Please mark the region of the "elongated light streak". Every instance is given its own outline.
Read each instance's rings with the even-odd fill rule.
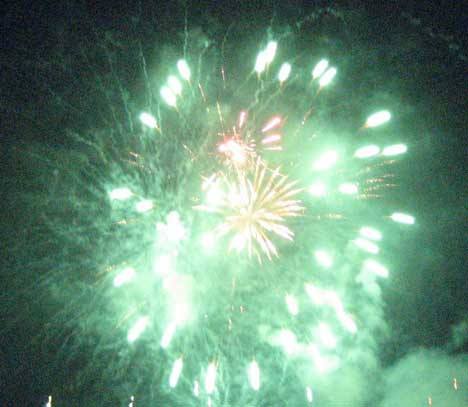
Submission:
[[[295,297],[289,294],[285,296],[285,300],[289,313],[294,316],[298,314],[299,309],[298,308],[298,303]]]
[[[314,80],[318,78],[323,75],[329,64],[328,60],[324,59],[322,59],[316,64],[312,72],[312,77]]]
[[[177,62],[177,66],[179,73],[184,80],[189,81],[191,76],[191,72],[186,60],[182,59],[181,59]]]
[[[153,202],[150,200],[143,200],[136,203],[135,208],[137,212],[142,213],[147,212],[153,209]]]
[[[389,274],[389,272],[387,268],[382,265],[378,262],[372,259],[367,259],[364,263],[364,270],[371,272],[379,277],[388,278]]]
[[[160,91],[160,94],[166,104],[172,107],[175,107],[176,105],[176,96],[171,89],[167,86],[163,86]]]
[[[306,397],[308,402],[311,403],[313,402],[313,394],[312,390],[308,385],[306,388]]]
[[[322,154],[317,161],[315,161],[314,165],[314,169],[318,171],[321,171],[326,170],[332,167],[336,163],[338,159],[338,155],[336,151],[331,150]]]
[[[140,121],[146,126],[153,129],[157,128],[157,122],[155,117],[149,113],[145,112],[142,112],[139,117]]]
[[[112,190],[109,194],[110,199],[113,200],[119,200],[121,201],[126,200],[133,196],[132,192],[129,188],[125,187],[121,187],[123,188],[116,188]]]
[[[378,146],[374,145],[370,145],[359,148],[355,153],[354,156],[361,159],[368,158],[375,156],[380,153],[380,149]]]
[[[379,252],[379,247],[374,243],[366,239],[360,237],[356,239],[355,238],[354,242],[358,247],[367,252],[373,254],[378,254]]]
[[[383,149],[382,154],[382,155],[387,156],[393,156],[401,154],[407,152],[407,146],[404,144],[396,144],[394,145],[388,146]]]
[[[182,92],[182,85],[178,78],[172,75],[168,77],[168,85],[172,92],[176,95],[180,95]]]
[[[138,319],[128,332],[127,337],[128,342],[131,343],[138,339],[144,331],[148,325],[149,321],[149,319],[147,316],[143,316]]]
[[[266,132],[272,129],[277,127],[281,122],[281,118],[277,116],[275,116],[263,127],[261,131],[265,133]]]
[[[330,268],[333,264],[333,260],[331,256],[327,251],[323,250],[316,250],[314,253],[315,258],[318,264],[319,263],[322,267],[326,268]]]
[[[162,338],[160,342],[160,346],[164,349],[167,349],[171,342],[177,327],[177,325],[175,322],[171,322],[166,328],[163,334]]]
[[[333,67],[329,69],[320,77],[319,84],[320,88],[322,88],[326,86],[331,83],[334,77],[336,76],[337,70],[337,69]]]
[[[205,378],[205,390],[207,394],[212,394],[215,389],[216,375],[217,371],[216,364],[213,362],[209,364]]]
[[[278,79],[280,83],[282,83],[286,81],[288,79],[291,72],[291,64],[287,63],[283,63],[281,66],[281,67],[278,74]]]
[[[375,113],[368,117],[366,122],[365,125],[366,128],[371,128],[379,126],[389,121],[391,117],[391,115],[389,111],[383,110],[385,111],[380,111]]]
[[[127,267],[121,271],[113,280],[113,284],[115,287],[119,287],[130,282],[134,277],[135,275],[135,270],[131,267]]]
[[[378,241],[382,240],[382,233],[379,231],[373,228],[365,226],[360,229],[359,232],[361,236],[367,239]]]
[[[260,387],[260,369],[257,362],[254,359],[249,365],[248,370],[248,374],[249,382],[253,390],[258,391]]]
[[[178,358],[174,363],[172,369],[169,380],[169,384],[171,388],[175,388],[176,387],[179,380],[179,378],[183,368],[183,362],[182,358]]]
[[[396,212],[391,215],[391,219],[394,221],[399,223],[411,225],[415,223],[415,218],[412,216],[411,215],[398,212]]]

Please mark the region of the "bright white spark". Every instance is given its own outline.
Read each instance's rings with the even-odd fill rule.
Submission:
[[[177,62],[177,66],[179,73],[184,80],[189,81],[191,76],[191,72],[186,60],[182,59],[181,59]]]
[[[382,154],[382,155],[387,156],[393,156],[401,154],[407,152],[407,146],[404,144],[396,144],[394,145],[388,146],[383,149]]]
[[[176,95],[180,95],[182,92],[182,85],[178,78],[172,75],[168,77],[168,85],[172,92]]]
[[[164,349],[167,349],[171,342],[177,327],[177,325],[175,322],[171,322],[166,328],[164,332],[160,342],[160,346]]]
[[[249,365],[248,370],[248,374],[249,382],[253,390],[258,391],[260,387],[260,369],[257,362],[254,359]]]
[[[379,247],[374,243],[366,239],[362,238],[358,237],[360,238],[355,239],[354,242],[359,248],[372,254],[378,254],[379,252]]]
[[[128,342],[131,343],[138,339],[144,331],[146,328],[149,322],[149,318],[146,316],[142,317],[140,317],[130,329],[128,332],[127,337]]]
[[[276,54],[277,46],[277,42],[275,41],[270,41],[267,45],[266,49],[265,50],[265,54],[266,64],[269,65],[273,60]]]
[[[391,215],[391,219],[396,222],[406,224],[411,225],[415,223],[415,219],[412,215],[397,212]]]
[[[315,258],[318,264],[319,263],[322,267],[326,268],[330,268],[333,264],[333,260],[331,256],[327,251],[323,250],[316,250],[314,253]]]
[[[144,112],[140,114],[139,118],[142,123],[146,126],[153,129],[158,127],[157,124],[157,122],[154,116],[146,112]]]
[[[279,343],[278,343],[283,349],[285,353],[289,355],[295,352],[298,346],[296,336],[292,331],[286,329],[282,329],[279,334],[277,339]]]
[[[389,121],[391,117],[391,116],[390,112],[386,111],[380,111],[375,113],[368,117],[366,123],[365,122],[365,127],[370,128],[379,126]]]
[[[338,155],[336,151],[331,150],[322,154],[317,161],[315,161],[314,165],[314,169],[318,171],[321,171],[326,170],[330,168],[334,165],[335,165],[338,159]]]
[[[132,267],[128,267],[124,269],[113,279],[113,284],[115,287],[119,287],[130,282],[135,276],[135,271]]]
[[[285,300],[288,310],[290,314],[295,316],[297,315],[299,310],[298,307],[298,303],[295,297],[289,294],[285,296]]]
[[[312,390],[308,385],[306,388],[306,397],[308,402],[311,403],[312,403],[313,399],[313,394]]]
[[[163,86],[160,91],[160,94],[166,104],[172,107],[176,107],[176,96],[172,90],[167,86]]]
[[[343,327],[351,333],[353,334],[357,332],[357,326],[355,322],[350,315],[341,310],[337,310],[337,316],[339,320]]]
[[[316,330],[316,334],[318,337],[323,346],[329,349],[334,349],[337,345],[337,339],[328,325],[324,323],[320,323],[317,328]]]
[[[326,195],[326,187],[324,183],[321,182],[317,182],[313,184],[308,188],[309,193],[314,196],[318,197],[322,197]]]
[[[257,73],[257,74],[261,74],[265,69],[267,65],[267,55],[265,51],[261,51],[257,56],[257,57],[254,69]]]
[[[160,275],[167,275],[173,271],[173,261],[172,256],[168,255],[169,254],[165,254],[157,257],[155,261],[153,269],[155,274]]]
[[[266,132],[277,127],[281,122],[281,118],[277,116],[275,116],[263,127],[261,131],[264,132]]]
[[[180,375],[182,371],[183,366],[183,362],[182,358],[178,358],[174,363],[172,369],[169,380],[169,384],[171,388],[175,388],[176,387],[179,380]]]
[[[334,77],[336,76],[337,70],[337,69],[333,67],[329,69],[320,77],[319,84],[320,88],[322,88],[330,84]]]
[[[194,385],[193,392],[196,397],[200,396],[199,395],[199,383],[196,379],[194,382]]]
[[[153,202],[150,200],[143,200],[137,203],[136,202],[135,208],[137,212],[142,213],[147,212],[153,209]]]
[[[291,72],[291,64],[287,63],[283,63],[279,71],[278,75],[278,79],[280,83],[282,83],[286,81],[288,79]]]
[[[362,237],[372,240],[379,241],[382,239],[382,233],[379,231],[373,228],[369,227],[362,227],[359,232]]]
[[[373,156],[375,156],[380,153],[380,149],[378,146],[374,145],[369,145],[356,150],[356,151],[354,155],[356,158],[364,159],[362,158],[369,158]]]
[[[323,75],[325,71],[328,67],[329,63],[327,60],[323,59],[317,63],[312,72],[312,77],[314,81],[316,79]]]
[[[216,376],[217,370],[216,366],[214,362],[213,362],[209,364],[205,378],[205,390],[207,394],[212,394],[215,389]]]
[[[109,194],[111,200],[120,200],[120,201],[129,199],[133,194],[131,190],[129,188],[123,187],[121,188],[116,188],[112,190]]]
[[[389,274],[389,272],[387,268],[382,265],[378,262],[372,259],[369,259],[364,262],[364,270],[371,272],[379,277],[388,278]]]
[[[352,183],[344,183],[339,186],[339,190],[341,193],[350,195],[355,194],[358,192],[358,188],[356,184]]]

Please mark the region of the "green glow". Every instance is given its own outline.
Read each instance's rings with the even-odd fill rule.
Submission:
[[[401,154],[407,152],[407,146],[404,144],[397,144],[389,146],[388,146],[383,149],[382,155],[387,156],[393,156]]]
[[[135,208],[137,212],[142,213],[147,212],[153,209],[153,202],[150,200],[143,200],[137,203],[136,202]]]
[[[287,80],[290,74],[291,70],[291,64],[287,63],[283,63],[279,71],[278,76],[278,80],[281,82],[283,82]]]
[[[354,240],[354,242],[357,246],[363,250],[372,254],[378,254],[379,252],[379,247],[374,243],[366,239],[362,238],[358,238]]]
[[[171,89],[167,86],[163,86],[160,91],[160,94],[166,104],[172,107],[175,107],[176,105],[176,96]]]
[[[183,368],[183,362],[182,358],[178,358],[174,363],[172,369],[169,380],[169,384],[171,388],[175,388],[176,387],[179,380],[179,378]]]
[[[415,218],[412,216],[408,214],[396,212],[391,215],[391,219],[394,221],[399,223],[411,225],[415,223]]]
[[[356,184],[352,183],[343,183],[338,188],[341,193],[350,195],[355,194],[357,194],[358,190],[358,186]]]
[[[146,112],[144,112],[140,114],[139,118],[142,123],[146,126],[153,129],[156,128],[157,128],[157,122],[154,116]]]
[[[328,67],[329,63],[326,59],[322,59],[317,63],[312,72],[312,77],[314,80],[318,78],[323,75],[325,71]]]
[[[285,300],[289,313],[294,316],[298,314],[298,304],[296,298],[293,296],[288,294],[288,295],[285,296]]]
[[[382,240],[382,236],[381,232],[373,228],[369,227],[362,227],[359,232],[361,236],[367,239],[378,241]]]
[[[130,329],[128,332],[127,337],[128,342],[131,343],[138,339],[144,331],[146,328],[149,322],[149,318],[146,316],[142,317],[140,317]]]
[[[189,81],[191,76],[191,72],[186,60],[182,59],[180,59],[177,63],[177,67],[180,75],[184,80]]]
[[[210,252],[212,251],[216,244],[216,239],[214,234],[209,232],[205,233],[204,233],[201,238],[201,243],[206,252]]]
[[[121,188],[116,188],[114,189],[109,193],[110,199],[115,200],[126,200],[130,198],[133,194],[129,188],[123,187]]]
[[[322,267],[326,268],[330,268],[333,264],[333,260],[331,256],[327,251],[323,250],[315,250],[314,255],[316,260]]]
[[[319,181],[317,182],[316,182],[309,187],[308,190],[310,194],[316,197],[322,197],[326,195],[326,188],[325,184]]]
[[[176,95],[180,95],[182,92],[182,85],[178,78],[172,75],[168,77],[168,85],[172,92]]]
[[[321,88],[326,86],[331,83],[331,82],[336,75],[337,71],[337,69],[333,67],[329,69],[320,77],[319,84]]]
[[[384,278],[388,278],[389,274],[389,272],[387,268],[382,265],[378,262],[372,259],[369,259],[364,262],[364,270],[371,272],[376,275]]]
[[[367,122],[366,120],[365,126],[370,128],[379,126],[389,121],[391,117],[391,113],[385,110],[384,111],[380,111],[375,113],[368,117]]]
[[[249,382],[253,390],[258,391],[260,387],[260,369],[257,362],[254,359],[249,365],[248,370],[248,374]]]
[[[319,171],[323,171],[328,169],[335,165],[338,159],[338,155],[336,151],[332,150],[331,150],[322,154],[314,164],[313,166],[315,170]]]
[[[205,390],[207,394],[212,394],[215,389],[216,376],[217,370],[215,363],[213,363],[213,362],[209,364],[205,378]]]
[[[357,149],[354,155],[354,156],[361,159],[370,157],[375,156],[380,153],[380,149],[378,146],[374,145],[370,145]]]
[[[135,275],[135,270],[131,267],[127,267],[118,274],[114,279],[113,284],[115,287],[119,287],[130,282],[134,277]]]

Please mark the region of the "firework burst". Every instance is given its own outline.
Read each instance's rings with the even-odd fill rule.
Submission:
[[[277,405],[282,398],[299,407],[320,397],[320,385],[325,381],[335,382],[341,369],[357,369],[366,349],[372,346],[376,322],[365,320],[369,314],[381,315],[378,280],[390,275],[385,260],[377,259],[383,237],[377,222],[395,221],[405,225],[414,224],[414,217],[382,207],[380,220],[370,220],[356,201],[388,191],[388,175],[379,173],[407,150],[402,143],[363,144],[352,138],[333,149],[330,122],[313,113],[319,96],[326,98],[325,88],[333,84],[338,71],[325,60],[306,58],[301,60],[306,68],[277,60],[278,43],[270,40],[246,68],[240,65],[206,64],[202,57],[191,64],[190,55],[166,65],[168,75],[155,99],[151,80],[145,77],[149,103],[123,107],[129,124],[124,132],[93,136],[83,144],[93,149],[88,167],[82,166],[74,172],[69,188],[75,188],[68,198],[76,214],[70,227],[60,218],[64,258],[78,245],[81,265],[92,277],[91,289],[81,289],[95,301],[81,302],[81,314],[90,316],[79,321],[81,332],[99,333],[106,345],[102,347],[125,355],[127,369],[109,363],[110,376],[117,371],[135,372],[135,384],[157,365],[158,384],[150,383],[148,395],[157,387],[158,397],[147,397],[148,405],[166,396],[186,406],[211,405]],[[372,109],[361,130],[342,131],[371,132],[391,119],[388,110]],[[229,73],[237,69],[246,82],[235,81],[230,90]],[[253,257],[273,260],[260,266]],[[132,358],[140,345],[146,355]],[[287,254],[281,254],[281,243],[289,244]],[[326,107],[337,117],[340,110]],[[89,243],[84,232],[96,239]],[[349,223],[328,222],[340,218]],[[221,102],[223,91],[230,95]]]
[[[256,255],[259,260],[261,259],[260,253],[256,246],[270,259],[274,256],[278,256],[278,252],[269,235],[271,233],[288,240],[292,240],[295,233],[285,224],[288,217],[299,216],[304,209],[299,199],[292,199],[302,191],[298,188],[294,188],[297,182],[292,182],[278,170],[269,170],[258,157],[252,174],[239,171],[234,175],[235,181],[230,181],[228,177],[222,174],[220,180],[215,176],[210,178],[205,184],[208,197],[211,197],[212,205],[197,206],[198,209],[223,215],[226,220],[213,231],[215,236],[222,236],[228,233],[233,233],[229,248],[239,252],[247,248],[249,256]]]

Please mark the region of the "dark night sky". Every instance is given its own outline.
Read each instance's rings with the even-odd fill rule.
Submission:
[[[380,70],[379,78],[387,78],[386,88],[397,95],[402,104],[400,119],[401,132],[412,151],[411,161],[403,169],[402,184],[411,185],[409,211],[416,214],[418,223],[411,236],[397,234],[393,243],[407,248],[399,261],[403,269],[395,275],[394,285],[384,293],[392,334],[381,353],[382,361],[387,367],[416,347],[439,348],[455,353],[467,352],[467,343],[455,350],[448,345],[451,341],[451,327],[468,317],[468,281],[466,271],[466,146],[468,111],[467,107],[468,37],[465,31],[468,23],[468,9],[464,2],[392,1],[381,7],[356,1],[331,3],[348,19],[351,37],[359,41],[351,52],[363,51]],[[46,301],[41,309],[28,299],[35,296],[31,271],[47,266],[47,262],[28,267],[27,257],[35,258],[41,249],[33,242],[45,237],[26,232],[32,224],[37,225],[27,200],[41,187],[36,180],[39,170],[30,167],[26,152],[32,144],[41,152],[41,145],[55,148],[66,147],[63,129],[71,125],[73,120],[65,109],[57,112],[55,104],[49,103],[51,90],[79,103],[79,96],[60,78],[43,77],[43,63],[52,58],[57,47],[56,38],[61,33],[69,36],[63,44],[73,43],[74,39],[94,38],[88,27],[117,31],[126,40],[124,17],[140,8],[105,1],[101,7],[86,7],[84,2],[66,1],[51,5],[37,1],[31,6],[18,1],[6,7],[2,19],[0,155],[2,174],[2,242],[0,310],[4,329],[0,329],[0,404],[13,406],[38,405],[41,395],[48,394],[60,372],[58,367],[44,373],[44,367],[53,355],[52,347],[61,345],[59,338],[47,345],[31,339],[36,331],[45,327],[55,312]],[[316,5],[302,7],[300,2],[258,2],[258,6],[234,7],[231,1],[222,1],[203,8],[192,7],[189,12],[193,25],[199,25],[216,37],[234,19],[247,26],[266,26],[274,13],[285,26],[318,9]],[[160,2],[152,17],[159,16],[161,23],[155,30],[155,38],[163,42],[183,29],[184,9],[178,2]],[[366,61],[356,67],[348,66],[351,74],[358,74],[357,69],[366,69]],[[89,119],[84,119],[76,126],[86,128]],[[345,35],[342,31],[329,34],[338,38]],[[74,28],[70,31],[65,29],[71,21]],[[316,2],[326,7],[328,2]],[[64,54],[73,54],[65,48]],[[94,107],[84,107],[92,112]]]

